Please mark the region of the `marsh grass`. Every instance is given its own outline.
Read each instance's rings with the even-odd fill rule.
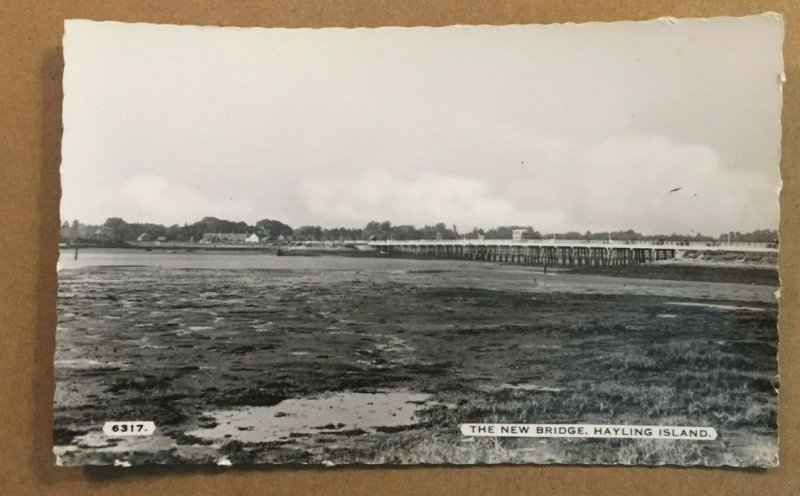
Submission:
[[[222,454],[235,463],[584,463],[769,466],[777,461],[776,305],[754,302],[762,311],[723,311],[701,307],[666,307],[676,296],[536,293],[501,288],[503,280],[487,279],[493,288],[460,287],[462,271],[381,276],[358,284],[337,273],[318,277],[292,272],[255,275],[247,271],[181,271],[103,268],[74,273],[62,281],[57,359],[65,363],[93,360],[105,367],[56,367],[55,435],[60,446],[71,446],[79,436],[98,429],[106,419],[152,419],[175,444],[170,450],[124,454],[78,449],[62,455],[63,463],[108,463],[125,456],[137,463],[213,462]],[[209,422],[208,411],[251,406],[272,406],[286,399],[341,392],[371,392],[400,389],[433,396],[412,425],[390,429],[358,430],[289,437],[279,442],[254,444],[224,439],[211,446],[185,434]],[[715,427],[721,436],[713,442],[658,440],[467,438],[460,435],[458,425],[479,422],[690,425]],[[744,286],[722,285],[721,290],[741,291]],[[137,284],[119,284],[121,274]],[[666,311],[674,318],[658,318]],[[714,302],[731,302],[719,296]],[[122,356],[120,364],[107,365]]]

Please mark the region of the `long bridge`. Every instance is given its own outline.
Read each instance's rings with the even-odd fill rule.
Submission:
[[[670,241],[557,240],[553,239],[533,240],[372,240],[367,243],[384,254],[410,257],[455,259],[506,262],[530,265],[591,266],[628,265],[676,258],[679,252],[691,251],[709,253],[778,253],[778,247],[773,243],[731,243]]]

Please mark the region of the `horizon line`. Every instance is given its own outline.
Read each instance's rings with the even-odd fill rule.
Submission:
[[[275,218],[266,217],[252,223],[242,220],[231,220],[211,215],[207,215],[194,222],[174,223],[163,223],[151,221],[129,221],[121,217],[107,217],[105,221],[95,224],[82,222],[77,218],[70,219],[66,218],[60,220],[59,225],[63,226],[64,222],[71,224],[76,220],[80,224],[89,226],[94,225],[101,226],[110,219],[121,219],[127,224],[148,224],[160,226],[167,228],[172,227],[184,227],[199,223],[208,218],[212,218],[220,221],[245,224],[249,227],[254,227],[259,222],[266,220],[279,222],[288,226],[293,230],[305,227],[317,227],[328,230],[337,229],[364,229],[366,225],[372,222],[382,223],[389,222],[391,227],[400,227],[405,226],[417,229],[427,227],[434,227],[438,224],[444,224],[446,229],[461,233],[457,228],[457,224],[440,221],[421,225],[406,223],[395,223],[389,220],[371,220],[359,226],[338,225],[333,227],[328,227],[317,224],[300,224],[296,227],[289,223]],[[669,234],[665,231],[653,231],[647,232],[637,230],[631,227],[614,229],[604,228],[599,230],[587,229],[571,229],[540,231],[532,224],[504,224],[500,223],[489,227],[473,226],[471,230],[463,231],[465,234],[476,230],[485,231],[502,228],[530,229],[543,235],[548,234],[576,233],[583,234],[588,232],[593,234],[631,231],[641,235],[673,235],[702,236],[707,235],[701,232],[690,228],[689,233],[673,231]],[[722,230],[721,233],[738,232],[743,233],[759,231],[780,231],[779,227],[763,227],[747,231],[732,229]]]

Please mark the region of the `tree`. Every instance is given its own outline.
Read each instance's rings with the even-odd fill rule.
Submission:
[[[295,240],[302,241],[317,241],[322,240],[322,228],[318,226],[301,226],[293,231],[293,235]]]
[[[392,230],[392,239],[397,240],[411,240],[419,238],[416,230],[413,225],[401,225],[399,226],[395,226]]]
[[[391,227],[391,223],[387,221],[380,223],[376,221],[370,221],[365,227],[363,231],[364,237],[368,239],[374,236],[377,239],[388,239],[392,236]]]
[[[293,235],[293,229],[288,225],[276,220],[266,219],[262,219],[255,224],[256,229],[260,231],[262,235],[276,239],[283,234],[284,237]]]
[[[126,237],[128,229],[128,225],[122,218],[108,218],[102,226],[107,229],[103,230],[111,240],[118,241],[123,241]]]
[[[81,236],[81,225],[78,219],[74,219],[71,226],[70,234],[69,234],[71,238],[77,238]]]

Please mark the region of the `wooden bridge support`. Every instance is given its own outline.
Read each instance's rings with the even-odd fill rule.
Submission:
[[[621,246],[565,246],[466,244],[455,244],[449,245],[445,243],[419,244],[388,244],[375,246],[385,253],[402,257],[423,258],[433,258],[501,262],[535,266],[539,265],[577,267],[615,266],[650,262],[675,258],[676,248],[636,248]]]

